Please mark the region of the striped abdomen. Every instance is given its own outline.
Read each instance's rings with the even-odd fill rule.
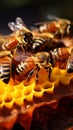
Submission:
[[[21,63],[17,65],[16,70],[17,74],[24,75],[25,75],[31,70],[35,67],[34,62],[32,58],[33,57],[27,57],[26,60],[19,62]]]
[[[34,53],[35,52],[45,51],[45,47],[49,45],[50,40],[48,38],[48,40],[45,38],[35,38],[33,41],[32,49]]]
[[[8,83],[9,79],[10,79],[11,71],[11,60],[7,55],[6,57],[0,58],[0,79],[6,83]]]

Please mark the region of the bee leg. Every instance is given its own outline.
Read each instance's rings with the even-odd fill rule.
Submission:
[[[36,69],[36,85],[38,82],[38,76],[39,78],[38,73],[40,70],[40,66],[39,68],[38,64],[36,64],[37,68]]]
[[[35,69],[32,69],[29,73],[27,77],[26,81],[29,82],[33,75],[35,71]]]
[[[49,75],[48,76],[50,80],[51,75],[52,69],[53,68],[49,67]]]
[[[36,72],[36,80],[35,81],[37,85],[38,82],[38,69]]]
[[[29,73],[27,77],[26,82],[28,83],[32,77],[35,71],[36,71],[36,80],[35,81],[37,85],[38,81],[38,73],[40,69],[41,68],[37,65],[36,64],[36,68],[32,69]]]
[[[45,68],[48,72],[48,79],[50,79],[52,70],[52,68],[53,67],[49,66]]]

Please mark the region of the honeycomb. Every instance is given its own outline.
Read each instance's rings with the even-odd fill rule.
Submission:
[[[48,80],[48,73],[43,69],[40,70],[39,75],[39,80],[37,85],[35,81],[35,76],[31,79],[29,83],[26,86],[26,82],[25,80],[21,82],[15,81],[11,78],[8,84],[6,84],[2,81],[0,79],[0,124],[1,130],[5,129],[8,130],[12,130],[12,128],[15,123],[15,122],[19,122],[25,129],[26,130],[30,130],[30,127],[32,119],[33,112],[35,108],[43,105],[44,104],[52,104],[55,102],[56,102],[61,98],[65,96],[71,95],[69,96],[71,96],[73,92],[73,87],[72,89],[73,83],[73,73],[67,73],[66,70],[60,69],[58,67],[54,67],[54,69],[52,71],[50,80]],[[55,105],[52,107],[56,107]]]

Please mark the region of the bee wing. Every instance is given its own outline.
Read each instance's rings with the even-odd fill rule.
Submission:
[[[47,18],[49,21],[45,21],[34,23],[34,25],[38,27],[45,24],[50,23],[50,21],[55,21],[61,20],[60,19],[60,18],[56,16],[51,15],[47,15]]]
[[[57,21],[61,18],[58,17],[53,15],[47,15],[47,19],[50,21],[55,21],[53,20]]]
[[[24,22],[20,17],[16,17],[16,24],[18,25],[22,24],[20,25],[25,26]]]
[[[40,26],[45,24],[49,22],[47,21],[44,21],[40,22],[34,23],[34,25],[39,27]]]
[[[19,26],[17,26],[14,22],[10,22],[9,21],[8,26],[12,31],[16,31],[19,30]]]
[[[20,29],[28,30],[25,24],[24,25],[24,21],[19,17],[16,17],[16,26]]]
[[[40,25],[42,25],[47,22],[38,22],[33,24],[37,26]]]
[[[25,26],[24,22],[23,21],[20,17],[17,17],[16,19],[16,23],[14,22],[9,22],[8,24],[9,28],[13,31],[16,31],[24,28]]]

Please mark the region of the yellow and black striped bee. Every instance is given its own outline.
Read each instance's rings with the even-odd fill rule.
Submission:
[[[15,50],[16,46],[20,45],[19,46],[21,45],[19,44],[23,44],[24,48],[29,50],[31,41],[32,41],[32,38],[33,36],[30,30],[26,28],[22,19],[18,17],[16,19],[16,23],[14,22],[9,22],[8,24],[9,28],[14,32],[8,35],[0,35],[0,50],[6,50],[13,51],[14,48]],[[27,43],[28,41],[28,45]]]
[[[29,78],[30,80],[31,78],[34,74],[35,72],[36,74],[36,81],[38,81],[38,74],[41,68],[42,69],[43,68],[47,70],[48,72],[48,77],[50,78],[52,68],[53,64],[51,64],[51,58],[53,58],[49,56],[51,55],[47,52],[37,52],[39,53],[31,54],[26,53],[24,58],[23,59],[23,60],[19,59],[19,61],[21,60],[21,62],[20,62],[16,61],[18,60],[18,56],[16,56],[16,59],[14,56],[14,60],[13,64],[15,64],[15,70],[14,74],[15,73],[14,75],[16,76],[13,78],[19,81],[23,81],[21,80],[26,79],[28,82]]]
[[[13,36],[14,34],[17,39],[18,41],[17,47],[18,45],[19,49],[21,45],[22,45],[25,51],[29,51],[31,49],[32,43],[33,35],[30,30],[26,27],[23,21],[20,17],[17,17],[15,22],[9,22],[8,24],[9,28],[13,31]]]

